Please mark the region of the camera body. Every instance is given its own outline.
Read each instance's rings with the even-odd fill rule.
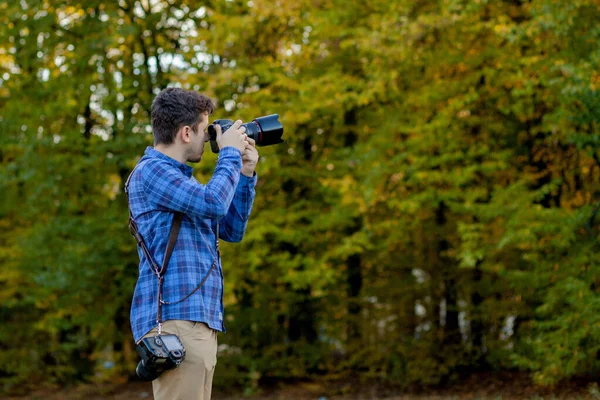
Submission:
[[[282,143],[283,128],[282,124],[278,121],[279,115],[277,114],[273,114],[267,116],[255,118],[252,122],[242,124],[246,129],[246,133],[249,138],[254,139],[257,146],[264,146]],[[219,148],[216,139],[216,132],[215,125],[220,125],[222,134],[233,125],[234,120],[224,119],[218,119],[208,126],[208,130],[211,149],[214,153],[219,153]]]
[[[183,345],[177,335],[168,334],[170,335],[159,335],[142,339],[136,349],[141,358],[136,368],[136,373],[143,381],[152,381],[165,371],[178,367],[185,358],[185,350]]]

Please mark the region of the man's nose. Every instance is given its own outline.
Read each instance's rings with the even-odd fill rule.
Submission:
[[[210,137],[209,136],[208,132],[206,131],[204,131],[204,141],[205,143],[208,142]]]

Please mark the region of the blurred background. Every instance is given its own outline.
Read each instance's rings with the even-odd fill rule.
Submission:
[[[250,396],[273,384],[301,382],[347,382],[393,386],[398,390],[458,384],[474,374],[520,374],[525,386],[548,387],[576,381],[600,394],[593,382],[600,370],[600,47],[599,0],[187,0],[11,0],[0,2],[0,388],[4,393],[26,393],[34,387],[75,387],[82,383],[135,382],[136,355],[129,322],[129,307],[139,267],[135,243],[128,230],[124,181],[152,139],[148,110],[155,95],[168,85],[197,90],[214,98],[219,107],[213,116],[245,120],[278,112],[285,129],[284,144],[261,148],[256,201],[244,242],[223,245],[227,334],[221,335],[214,391],[229,388]],[[217,158],[208,151],[194,173],[201,182],[209,181]]]

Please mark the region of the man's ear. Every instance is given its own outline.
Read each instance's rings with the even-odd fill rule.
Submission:
[[[179,129],[178,135],[181,138],[182,142],[186,144],[191,142],[192,129],[188,126],[186,125]]]

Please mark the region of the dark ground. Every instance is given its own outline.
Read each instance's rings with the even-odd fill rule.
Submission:
[[[258,394],[245,396],[241,393],[225,393],[214,390],[212,398],[216,400],[230,400],[237,399],[260,400],[364,400],[369,399],[392,400],[449,400],[462,399],[483,400],[528,399],[534,400],[551,399],[570,399],[600,400],[600,386],[594,382],[569,382],[554,388],[534,387],[527,376],[523,374],[504,374],[478,374],[450,387],[433,389],[422,391],[404,391],[379,385],[358,384],[350,382],[307,382],[267,389]],[[5,400],[97,400],[103,399],[122,400],[152,400],[151,383],[132,382],[124,384],[108,386],[90,385],[68,390],[41,390],[27,396],[11,397],[0,397]]]

